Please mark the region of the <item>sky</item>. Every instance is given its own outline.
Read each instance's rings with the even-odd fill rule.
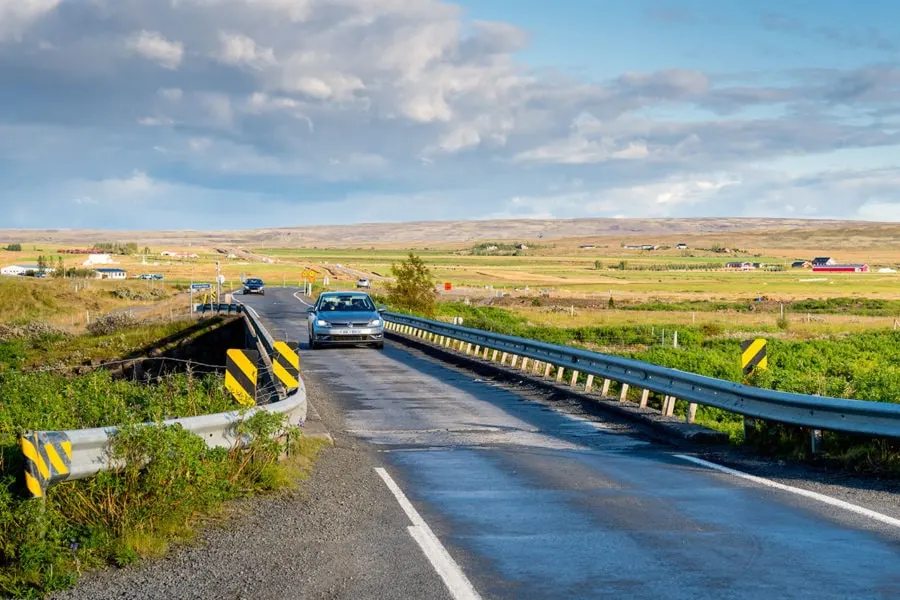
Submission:
[[[752,2],[693,0],[469,0],[457,3],[434,0],[0,0],[0,228],[227,229],[396,221],[519,218],[791,217],[900,221],[900,7],[892,0],[756,0]]]

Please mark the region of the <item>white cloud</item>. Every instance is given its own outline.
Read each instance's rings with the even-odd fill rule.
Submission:
[[[61,0],[0,0],[0,42],[11,40],[15,41],[21,39],[22,34],[36,21],[57,8]]]
[[[182,61],[184,53],[184,45],[180,42],[171,42],[158,32],[143,30],[127,37],[125,44],[128,49],[139,54],[145,58],[155,62],[167,69],[177,69]]]
[[[220,32],[219,37],[221,48],[217,58],[227,64],[251,67],[255,69],[261,69],[276,63],[274,52],[272,48],[259,46],[252,38],[238,33]]]
[[[175,122],[173,120],[165,117],[143,117],[138,120],[138,124],[145,126],[166,126],[171,125]]]
[[[159,95],[163,98],[169,101],[176,102],[181,100],[183,96],[183,91],[179,88],[164,88],[159,90]]]
[[[73,209],[73,198],[106,199],[102,191],[138,167],[159,199],[164,188],[204,199],[203,185],[218,194],[224,180],[275,191],[294,219],[311,196],[321,199],[319,214],[345,219],[347,212],[323,210],[329,202],[358,207],[358,202],[386,202],[370,212],[381,219],[484,216],[489,214],[577,216],[587,214],[654,216],[729,213],[874,215],[892,210],[900,186],[871,165],[895,166],[900,137],[896,124],[900,71],[890,66],[779,73],[776,87],[770,73],[708,75],[684,59],[684,68],[624,73],[599,82],[528,66],[519,58],[531,35],[508,23],[469,21],[461,6],[436,0],[95,0],[56,7],[54,0],[0,0],[0,39],[22,41],[3,44],[0,65],[0,159],[4,167],[0,209],[16,204],[8,189],[35,189],[48,180],[78,183],[59,202]],[[239,224],[250,207],[245,202],[222,210]],[[835,148],[858,149],[860,157],[851,164],[836,156]],[[162,182],[148,174],[179,173],[179,181]],[[95,177],[90,186],[82,181],[85,172]],[[257,194],[234,194],[243,201]]]

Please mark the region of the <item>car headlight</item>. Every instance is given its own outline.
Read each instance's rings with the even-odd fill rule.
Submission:
[[[329,323],[321,319],[317,319],[316,321],[316,325],[322,327],[328,327],[329,325]]]
[[[370,321],[369,326],[370,327],[377,327],[382,325],[382,323],[381,319],[377,318]]]

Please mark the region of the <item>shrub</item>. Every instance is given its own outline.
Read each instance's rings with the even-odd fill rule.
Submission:
[[[119,313],[107,314],[93,321],[87,326],[87,330],[93,335],[98,336],[111,334],[123,329],[133,328],[140,324],[139,320],[130,312],[121,312]]]
[[[408,258],[399,265],[392,265],[392,272],[396,281],[388,284],[388,299],[391,305],[400,310],[409,311],[430,317],[434,315],[435,296],[434,281],[432,274],[421,258],[410,252]]]

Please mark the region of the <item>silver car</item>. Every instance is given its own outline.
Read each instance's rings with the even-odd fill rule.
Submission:
[[[379,310],[365,292],[325,292],[320,295],[315,305],[309,308],[308,328],[310,348],[316,349],[325,345],[342,344],[368,344],[380,349],[384,347],[384,323]]]

